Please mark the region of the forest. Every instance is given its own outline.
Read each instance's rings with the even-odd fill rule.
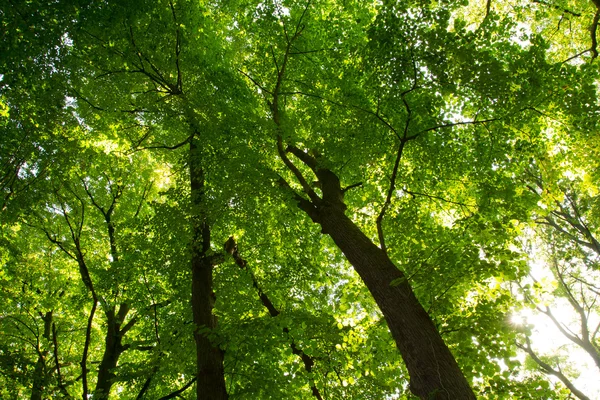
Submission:
[[[318,399],[600,399],[600,61],[598,55],[600,0],[0,0],[0,398],[5,399]]]

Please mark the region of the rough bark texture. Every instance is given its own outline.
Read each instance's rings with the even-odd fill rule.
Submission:
[[[332,171],[321,167],[318,159],[290,145],[285,152],[279,151],[286,159],[286,165],[291,163],[284,153],[291,153],[312,169],[319,181],[322,197],[306,188],[310,201],[296,194],[298,206],[308,214],[312,220],[321,225],[323,233],[330,235],[360,276],[376,301],[388,324],[389,328],[409,372],[411,392],[422,399],[459,400],[476,399],[474,394],[453,356],[439,334],[431,319],[417,299],[404,275],[391,261],[385,251],[374,244],[345,214],[346,205],[343,200],[344,191],[341,187],[339,179]]]
[[[228,398],[225,384],[223,362],[223,352],[209,338],[208,334],[216,327],[217,322],[212,313],[215,298],[212,283],[212,277],[214,262],[210,249],[210,228],[206,217],[204,199],[204,176],[200,161],[199,151],[193,138],[190,142],[190,178],[193,215],[192,222],[193,226],[192,255],[191,265],[192,269],[192,304],[193,320],[196,327],[194,334],[196,344],[197,364],[197,400],[220,400]]]

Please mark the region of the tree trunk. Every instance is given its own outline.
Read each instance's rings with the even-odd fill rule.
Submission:
[[[429,316],[417,299],[405,276],[392,262],[385,251],[374,244],[345,214],[344,191],[336,174],[325,168],[319,166],[323,163],[318,159],[297,148],[290,146],[284,151],[280,142],[278,151],[285,163],[299,179],[310,200],[296,194],[297,205],[315,222],[321,225],[323,233],[330,235],[364,282],[378,305],[386,320],[389,328],[409,372],[411,392],[422,399],[449,400],[474,400],[475,396],[462,372]],[[293,154],[314,171],[323,195],[319,197],[307,184],[305,180],[287,157],[288,152]]]
[[[48,377],[48,374],[46,362],[46,358],[48,354],[48,350],[42,350],[39,342],[37,350],[38,354],[38,358],[34,370],[34,374],[32,387],[31,400],[42,400]],[[43,337],[50,342],[50,337],[53,315],[53,311],[49,311],[44,314],[40,314],[44,323],[44,330]]]
[[[122,340],[125,333],[121,330],[121,326],[126,315],[129,309],[126,304],[121,304],[116,316],[114,306],[107,311],[107,327],[105,341],[105,348],[102,360],[98,370],[98,375],[96,387],[94,393],[94,399],[104,400],[109,398],[110,391],[114,382],[115,375],[114,371],[117,366],[120,356],[125,349],[122,344]]]
[[[340,210],[321,211],[321,223],[324,233],[329,234],[360,276],[374,298],[385,318],[410,375],[410,390],[421,399],[445,399],[450,400],[475,399],[473,392],[457,364],[453,356],[443,341],[430,317],[418,301],[403,273],[395,266],[384,252],[365,236],[363,232]]]
[[[38,358],[34,370],[34,374],[32,387],[31,400],[42,400],[45,388],[47,375],[46,374],[46,364],[45,360],[46,354],[38,349]]]
[[[223,353],[209,338],[210,331],[216,328],[217,322],[212,313],[215,298],[212,283],[214,260],[210,250],[210,228],[206,214],[204,200],[204,175],[200,160],[200,152],[193,138],[190,143],[190,176],[192,207],[192,223],[193,235],[191,247],[192,251],[191,267],[192,271],[192,304],[193,320],[196,328],[194,335],[196,344],[197,364],[197,400],[223,400],[228,398],[225,384],[223,362]]]

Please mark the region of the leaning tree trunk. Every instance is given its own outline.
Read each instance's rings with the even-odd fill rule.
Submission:
[[[366,237],[362,231],[340,210],[325,210],[321,212],[321,225],[324,232],[330,235],[360,276],[376,301],[387,322],[409,372],[410,378],[410,390],[422,399],[476,399],[472,391],[448,348],[443,341],[429,316],[417,299],[403,273],[395,266],[384,252]]]
[[[366,285],[384,316],[410,375],[410,391],[421,399],[465,400],[476,399],[474,394],[453,356],[444,342],[431,319],[414,294],[406,277],[393,263],[384,250],[375,245],[345,214],[344,191],[341,187],[339,178],[330,170],[320,167],[323,163],[316,158],[293,146],[289,146],[284,150],[279,137],[279,152],[286,165],[300,181],[309,199],[299,195],[295,195],[299,207],[308,214],[311,219],[322,227],[322,232],[329,235],[344,254]],[[315,172],[322,195],[318,195],[306,184],[306,180],[287,156],[288,152],[294,155]],[[287,183],[283,180],[282,184],[288,187]]]
[[[385,251],[374,244],[345,214],[344,192],[337,174],[322,166],[327,165],[317,155],[313,156],[291,145],[284,149],[282,122],[279,103],[282,85],[293,44],[305,28],[301,22],[303,14],[294,34],[287,38],[288,44],[278,71],[275,87],[270,92],[273,100],[268,102],[272,118],[277,130],[277,149],[280,157],[302,187],[304,196],[293,192],[298,205],[311,219],[322,227],[323,233],[329,234],[363,280],[383,314],[410,375],[410,391],[423,400],[474,400],[475,396],[462,372],[429,316],[417,299],[404,275],[391,261]],[[304,175],[289,158],[287,154],[292,154],[308,167],[318,179],[315,185],[321,189],[321,195],[317,194]],[[281,184],[292,190],[288,183],[282,178]]]
[[[192,138],[190,142],[190,153],[189,159],[192,206],[192,223],[193,235],[191,248],[192,254],[191,266],[192,270],[192,304],[193,320],[196,328],[194,334],[196,344],[197,366],[197,400],[223,400],[228,398],[225,384],[223,362],[223,352],[209,338],[208,333],[216,327],[217,322],[212,313],[214,301],[213,282],[212,276],[214,264],[214,259],[210,251],[210,227],[208,223],[204,201],[204,173],[201,165],[200,152]]]

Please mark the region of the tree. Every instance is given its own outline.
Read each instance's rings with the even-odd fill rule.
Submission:
[[[578,64],[553,60],[565,52],[563,40],[551,44],[547,16],[564,14],[566,8],[540,3],[547,14],[533,15],[525,4],[508,10],[489,2],[481,10],[482,20],[470,21],[467,12],[477,6],[406,2],[261,1],[80,3],[41,14],[35,25],[27,24],[32,10],[43,3],[8,4],[2,8],[20,18],[17,39],[35,42],[33,59],[51,61],[22,66],[15,50],[3,62],[3,126],[11,133],[3,149],[3,292],[19,300],[2,307],[2,383],[33,398],[60,393],[65,397],[175,398],[196,384],[196,398],[504,398],[517,394],[539,398],[540,377],[521,379],[515,358],[517,333],[507,321],[518,305],[505,282],[519,280],[529,272],[523,256],[513,247],[521,234],[517,226],[537,219],[564,233],[566,227],[539,210],[537,182],[527,178],[556,145],[548,132],[557,120],[582,132],[568,147],[594,141],[597,69],[591,62],[594,46],[574,59]],[[50,33],[44,40],[19,38],[18,33],[38,26]],[[40,266],[24,280],[18,274],[30,257]],[[70,279],[62,302],[51,282]],[[18,83],[32,75],[31,91],[20,90]],[[542,395],[561,397],[547,387]],[[43,107],[50,97],[59,107]]]
[[[598,310],[596,304],[598,293],[596,284],[600,246],[598,246],[596,208],[597,182],[581,165],[575,154],[583,150],[574,144],[569,155],[560,151],[547,157],[535,171],[530,171],[530,190],[539,197],[539,209],[535,211],[531,241],[535,251],[544,262],[545,268],[531,275],[520,287],[528,305],[547,317],[569,344],[563,349],[556,348],[554,356],[548,357],[540,354],[535,349],[537,334],[526,332],[524,339],[517,345],[527,353],[544,373],[555,376],[563,382],[576,397],[583,399],[591,398],[575,385],[574,378],[579,373],[569,366],[569,355],[563,350],[579,348],[597,368],[600,364],[598,345]],[[562,308],[568,308],[568,312],[556,312]]]

